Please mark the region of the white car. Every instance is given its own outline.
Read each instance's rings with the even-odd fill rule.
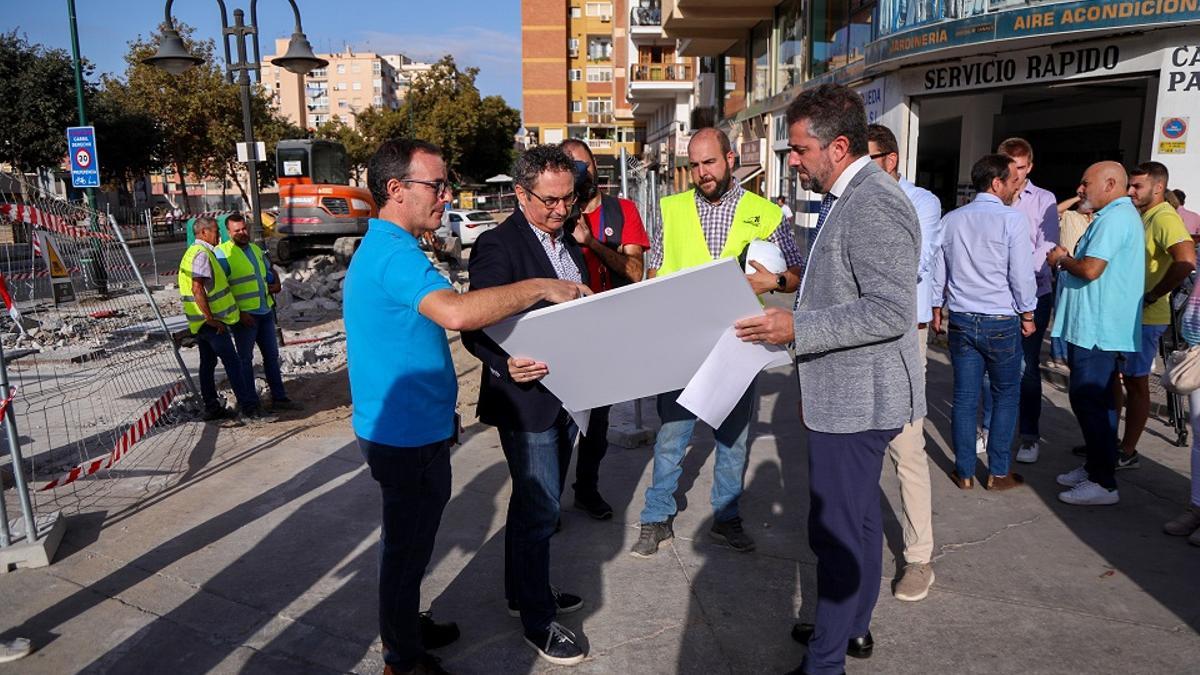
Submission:
[[[497,221],[488,213],[476,210],[451,209],[443,215],[443,221],[441,231],[448,227],[451,234],[459,238],[463,247],[471,246],[480,234],[498,226]]]

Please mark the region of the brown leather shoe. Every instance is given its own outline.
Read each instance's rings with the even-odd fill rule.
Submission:
[[[985,488],[992,491],[1003,491],[1023,486],[1026,483],[1024,479],[1019,473],[1011,472],[1005,476],[1001,476],[989,475]]]
[[[956,471],[951,471],[950,476],[953,483],[961,490],[968,490],[973,489],[975,481],[974,482],[974,477],[960,478]]]

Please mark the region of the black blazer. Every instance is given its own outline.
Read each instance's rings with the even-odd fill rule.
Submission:
[[[463,345],[483,363],[477,414],[481,422],[508,430],[528,432],[542,432],[552,427],[562,408],[562,403],[540,383],[517,384],[509,377],[507,363],[509,355],[482,331],[462,332]],[[543,247],[521,211],[517,210],[496,228],[480,235],[471,251],[468,270],[471,289],[476,290],[505,285],[531,278],[558,278]],[[578,268],[584,283],[588,281],[587,269],[577,242],[568,234],[561,239]],[[528,309],[532,310],[548,306],[548,302],[539,302]]]

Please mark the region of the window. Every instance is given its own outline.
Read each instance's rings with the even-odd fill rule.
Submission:
[[[360,91],[362,88],[361,82],[355,81],[352,85],[352,89],[355,91]]]
[[[378,106],[382,106],[383,104],[383,100],[382,96],[375,96],[373,100],[373,105]]]
[[[322,78],[327,76],[327,68],[319,68],[313,70],[308,73],[308,77],[313,78]]]
[[[346,100],[339,100],[338,102],[338,106],[340,109],[344,109],[349,107],[349,102]]]
[[[568,69],[568,81],[580,81],[582,73],[581,69]]]
[[[588,2],[586,5],[586,12],[587,16],[600,17],[607,17],[611,18],[612,14],[612,4],[608,2]]]
[[[815,77],[863,59],[866,44],[872,39],[874,0],[817,0],[811,4],[812,26],[811,31],[810,76]]]
[[[360,64],[356,62],[351,65],[351,72],[354,73],[359,73],[361,70]]]
[[[610,60],[612,57],[613,45],[611,37],[603,36],[588,36],[588,49],[587,56],[588,60],[596,61],[601,60]]]
[[[568,51],[570,56],[574,57],[578,56],[579,44],[579,40],[576,38],[568,38]]]
[[[582,13],[580,7],[570,7],[570,18],[575,19],[581,18]]]
[[[770,71],[770,53],[769,49],[771,28],[770,23],[762,22],[751,33],[749,60],[752,64],[750,72],[750,84],[749,89],[751,101],[759,101],[769,97]]]
[[[612,112],[612,98],[589,98],[587,102],[587,111],[589,115],[600,114],[607,114]]]
[[[343,82],[338,82],[340,83],[336,83],[335,88],[336,90],[343,91],[347,89],[347,83]]]
[[[382,66],[381,62],[373,62],[372,67],[372,72],[377,75],[381,74]]]
[[[578,100],[574,100],[570,102],[570,113],[582,113],[582,102]]]
[[[345,68],[345,64],[339,64],[336,66],[336,70],[337,74],[345,74],[346,70]]]
[[[804,28],[800,0],[790,0],[780,6],[777,23],[778,31],[775,84],[774,93],[779,93],[801,83],[803,78]]]
[[[601,67],[600,68],[592,67],[587,68],[587,82],[611,82],[613,78],[613,69]]]

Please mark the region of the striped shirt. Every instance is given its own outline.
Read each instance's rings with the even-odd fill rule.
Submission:
[[[715,205],[703,197],[699,190],[695,190],[695,200],[703,234],[711,256],[714,260],[718,259],[725,246],[738,203],[746,191],[741,185],[735,182]],[[795,241],[792,227],[785,220],[766,240],[778,246],[788,267],[798,267],[802,265],[803,257]],[[649,268],[656,270],[662,267],[664,255],[662,234],[663,228],[655,228],[648,264]]]
[[[530,224],[531,229],[537,237],[548,257],[559,279],[582,283],[582,278],[578,267],[563,243],[566,233],[565,229],[560,231],[555,235],[546,232]]]
[[[1186,343],[1191,346],[1200,345],[1200,288],[1193,287],[1181,319],[1181,336]]]

